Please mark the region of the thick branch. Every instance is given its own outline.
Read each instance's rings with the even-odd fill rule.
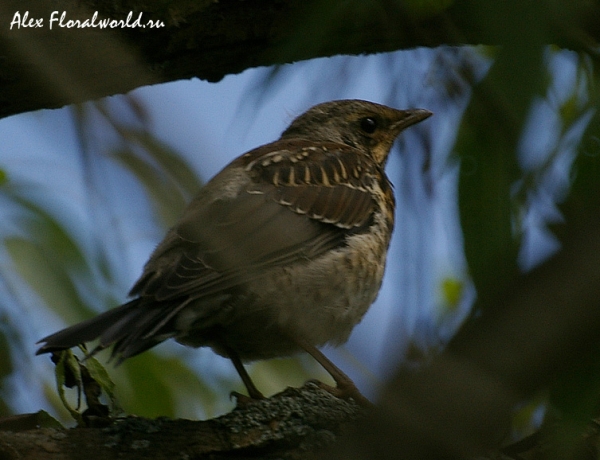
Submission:
[[[475,0],[456,0],[447,10],[414,11],[400,1],[357,0],[349,2],[333,2],[322,0],[281,0],[277,1],[245,0],[198,1],[120,0],[99,3],[95,0],[7,0],[0,5],[0,117],[41,108],[52,108],[129,91],[140,86],[194,77],[214,81],[252,67],[286,63],[322,56],[369,53],[445,44],[507,43],[507,32],[526,17],[530,29],[534,25],[542,31],[547,42],[582,49],[600,38],[596,19],[600,9],[597,2],[525,2],[514,0],[503,2]],[[142,24],[148,20],[163,21],[165,28],[123,28],[109,29],[60,27],[59,22],[50,23],[54,10],[59,18],[65,11],[65,24],[70,20],[91,20],[97,10],[101,18],[124,19],[133,11],[132,23],[142,11]],[[42,20],[41,27],[16,27],[16,12],[22,21],[27,10],[29,19]],[[413,1],[409,4],[437,3]]]
[[[306,458],[310,453],[334,441],[344,426],[360,418],[364,413],[363,409],[352,401],[340,400],[314,384],[310,383],[299,389],[290,388],[270,398],[244,405],[221,417],[205,421],[176,420],[161,418],[153,420],[135,417],[122,418],[103,428],[79,428],[67,429],[43,428],[16,431],[0,431],[0,458],[7,460],[17,459],[26,460],[66,459],[71,460],[111,460],[118,457],[131,460],[152,458],[156,459],[169,458],[220,459],[268,457],[287,459]]]

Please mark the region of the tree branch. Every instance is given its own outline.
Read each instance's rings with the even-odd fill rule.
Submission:
[[[372,53],[427,46],[466,44],[506,44],[506,32],[525,17],[532,16],[528,23],[546,32],[545,42],[583,49],[600,40],[597,20],[600,10],[598,2],[555,2],[548,0],[534,3],[511,0],[499,3],[492,0],[457,0],[447,9],[437,6],[424,10],[421,2],[355,0],[348,2],[333,2],[322,0],[282,0],[265,3],[259,0],[186,1],[128,0],[101,2],[94,0],[5,0],[0,7],[0,117],[43,108],[52,108],[129,91],[140,86],[195,77],[213,82],[255,66],[266,66],[331,55]],[[142,12],[142,25],[148,20],[163,21],[165,28],[130,27],[110,29],[61,27],[59,22],[50,23],[54,10],[56,19],[65,14],[64,26],[71,20],[91,20],[97,10],[100,18],[125,19],[132,11],[132,24]],[[22,20],[26,11],[29,19],[42,20],[41,27],[16,27],[16,12]],[[406,5],[422,5],[419,10]]]
[[[270,398],[242,405],[226,415],[207,421],[176,420],[163,418],[153,420],[132,416],[116,420],[106,427],[46,428],[26,429],[23,425],[0,424],[0,450],[0,457],[4,460],[20,459],[43,460],[51,459],[88,460],[111,460],[118,457],[131,460],[152,458],[156,459],[167,458],[222,459],[267,457],[271,458],[294,459],[305,458],[316,450],[332,443],[345,426],[361,418],[365,410],[352,401],[340,400],[313,383],[308,383],[300,389],[290,388]]]

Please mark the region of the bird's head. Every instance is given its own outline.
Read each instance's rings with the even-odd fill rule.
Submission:
[[[423,109],[415,109],[399,110],[371,102],[359,100],[337,100],[316,105],[295,119],[282,135],[282,139],[300,138],[317,141],[342,143],[356,148],[372,156],[377,163],[383,166],[394,141],[400,132],[406,128],[431,116],[433,112]]]

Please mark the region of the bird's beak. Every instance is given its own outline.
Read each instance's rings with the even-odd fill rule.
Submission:
[[[430,111],[425,109],[415,108],[416,109],[398,110],[399,114],[398,119],[393,125],[392,129],[398,133],[410,126],[415,124],[430,117],[430,116],[434,114]]]

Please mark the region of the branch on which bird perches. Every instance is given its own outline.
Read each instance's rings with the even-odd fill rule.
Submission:
[[[335,397],[311,381],[300,388],[290,388],[269,398],[240,405],[230,413],[214,419],[203,421],[164,418],[152,419],[130,416],[111,419],[109,425],[88,427],[80,426],[70,429],[59,427],[58,423],[45,414],[27,414],[0,421],[0,457],[5,458],[33,459],[40,460],[62,458],[93,460],[113,459],[121,455],[131,460],[153,458],[180,458],[184,455],[188,458],[240,458],[273,457],[289,459],[305,458],[333,443],[346,426],[363,417],[365,409],[351,400],[344,400]]]

